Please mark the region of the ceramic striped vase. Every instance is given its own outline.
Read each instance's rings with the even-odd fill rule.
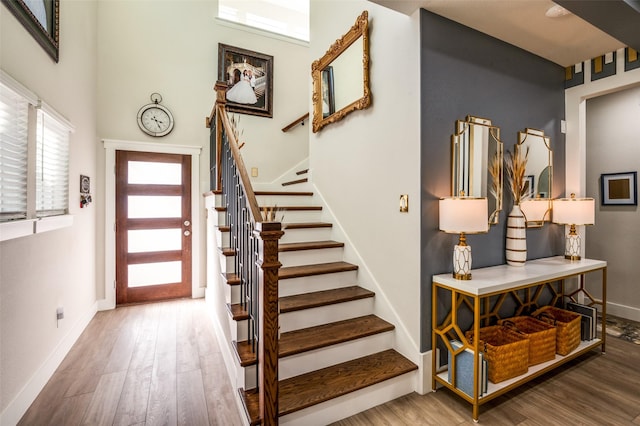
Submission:
[[[514,205],[507,219],[506,248],[506,260],[508,265],[515,266],[524,266],[527,256],[525,218],[521,210],[519,205]]]

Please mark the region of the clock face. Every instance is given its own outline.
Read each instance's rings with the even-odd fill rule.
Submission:
[[[164,106],[153,103],[155,104],[144,105],[138,112],[138,124],[143,131],[149,135],[158,137],[167,135],[173,128],[174,123],[172,115]]]

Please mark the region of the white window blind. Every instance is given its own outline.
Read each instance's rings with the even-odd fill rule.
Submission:
[[[39,108],[38,113],[36,156],[36,216],[41,217],[64,214],[68,211],[69,134],[70,130],[66,123],[61,122],[52,115]]]
[[[238,23],[305,41],[309,41],[309,0],[218,0],[218,18]]]
[[[27,218],[27,181],[28,159],[27,155],[28,147],[28,111],[29,103],[27,99],[8,87],[4,82],[0,84],[0,221],[4,221]]]

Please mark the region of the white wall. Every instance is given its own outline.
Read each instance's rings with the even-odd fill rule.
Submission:
[[[244,130],[242,138],[246,143],[242,151],[247,167],[258,167],[259,175],[255,182],[270,182],[308,156],[308,136],[303,126],[284,134],[280,129],[306,112],[308,107],[307,86],[310,73],[309,49],[306,45],[285,40],[281,37],[266,37],[264,33],[250,32],[217,20],[217,1],[159,1],[100,1],[98,8],[98,107],[99,113],[98,132],[101,139],[126,140],[196,146],[202,146],[200,184],[202,192],[209,190],[209,129],[205,128],[205,117],[210,114],[215,98],[213,87],[217,79],[218,42],[274,56],[274,86],[273,119],[239,114],[240,128]],[[174,113],[175,129],[167,136],[159,139],[148,136],[138,128],[136,116],[139,107],[150,102],[149,95],[158,91],[163,97],[163,104]],[[100,234],[98,240],[98,298],[104,297],[104,240]],[[205,286],[205,239],[201,238],[200,259],[193,260],[200,263],[201,288]],[[104,185],[104,152],[98,151],[100,185]],[[99,228],[104,227],[104,215],[99,215]],[[205,217],[203,213],[200,229],[205,229]],[[204,199],[200,200],[201,211],[204,211]]]
[[[618,315],[640,321],[640,294],[637,290],[637,275],[634,266],[640,252],[640,238],[630,237],[629,231],[637,235],[640,218],[640,211],[637,206],[601,206],[600,175],[606,173],[640,171],[640,147],[637,127],[631,123],[638,123],[640,116],[640,86],[587,100],[586,163],[586,193],[596,199],[595,226],[588,227],[586,231],[586,253],[588,257],[606,260],[608,264],[608,282],[607,301],[619,308],[626,307],[625,311],[618,311]]]
[[[375,300],[388,300],[400,322],[395,325],[409,336],[411,353],[404,353],[415,361],[418,357],[420,329],[420,218],[419,57],[419,14],[409,17],[366,1],[329,1],[311,0],[311,59],[321,58],[333,42],[349,30],[363,10],[368,10],[370,27],[370,83],[373,103],[368,109],[354,112],[341,121],[325,127],[318,133],[311,135],[309,144],[310,166],[314,184],[329,206],[364,264],[360,263],[361,271],[369,270],[378,288]],[[409,194],[409,213],[399,213],[399,199],[401,194]]]
[[[95,257],[96,211],[102,208],[98,201],[83,210],[79,208],[79,174],[91,176],[92,193],[96,191],[96,36],[95,28],[97,7],[95,2],[62,2],[60,14],[60,61],[56,65],[4,5],[0,6],[0,64],[3,70],[35,93],[70,121],[77,129],[71,136],[69,188],[70,196],[70,212],[74,217],[73,226],[0,243],[0,413],[0,424],[11,424],[16,421],[37,393],[77,335],[95,312]],[[65,318],[56,328],[56,309],[59,305],[64,307]]]
[[[584,84],[565,90],[565,102],[567,131],[566,136],[566,183],[565,194],[575,193],[579,196],[597,197],[599,192],[595,184],[599,178],[598,169],[602,167],[621,167],[620,171],[637,171],[639,164],[637,155],[610,157],[601,165],[593,164],[601,162],[600,158],[590,163],[587,162],[587,133],[588,129],[587,116],[587,104],[588,100],[635,87],[640,86],[640,68],[624,72],[624,48],[617,51],[617,70],[616,75],[591,82],[590,65],[588,60],[583,68],[585,73]],[[607,223],[609,215],[601,216],[602,210],[596,206],[596,224],[588,228],[586,235],[584,227],[579,227],[578,231],[584,239],[583,255],[594,258],[601,258],[608,261],[608,313],[632,319],[640,320],[640,307],[637,303],[637,297],[628,298],[634,292],[635,279],[627,280],[629,267],[637,257],[626,258],[625,252],[632,253],[630,244],[637,244],[628,238],[616,239],[611,235],[621,232],[633,232],[634,227],[623,227],[621,223]],[[612,155],[615,151],[614,140],[619,141],[625,131],[618,128],[619,133],[595,143],[590,149],[598,149],[598,145],[603,144]],[[606,245],[592,252],[597,243],[594,232],[600,233],[603,228],[608,228],[610,232],[601,235],[606,235],[602,240]],[[637,139],[637,134],[633,129],[629,129],[633,138]],[[637,108],[636,116],[626,124],[637,122]],[[637,214],[634,226],[637,227]],[[615,221],[621,217],[617,215]],[[593,295],[598,297],[598,292]]]

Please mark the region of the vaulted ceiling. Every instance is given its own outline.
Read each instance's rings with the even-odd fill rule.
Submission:
[[[640,51],[640,0],[558,0],[554,3],[550,0],[369,0],[408,15],[413,14],[418,8],[422,8],[504,41],[566,67],[601,55],[628,46]],[[555,17],[548,17],[546,12],[557,4],[571,12]]]

